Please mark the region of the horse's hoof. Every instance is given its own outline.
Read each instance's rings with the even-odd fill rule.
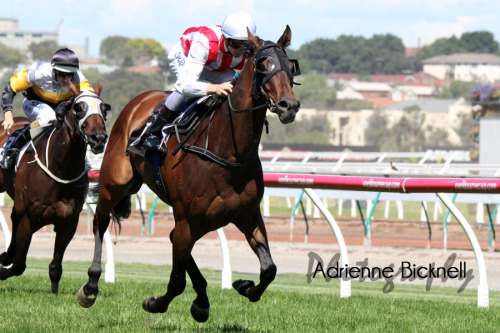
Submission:
[[[191,308],[191,314],[194,319],[198,322],[202,323],[207,321],[209,317],[209,308],[203,309],[199,307],[193,302]]]
[[[12,258],[9,257],[6,252],[2,252],[4,253],[0,254],[0,266],[10,266],[13,262]]]
[[[256,302],[260,300],[260,295],[255,295],[255,292],[253,294],[252,291],[255,291],[255,283],[253,281],[249,280],[238,280],[233,282],[233,287],[237,290],[239,294],[244,296],[248,298],[251,302]]]
[[[148,312],[153,313],[155,313],[158,312],[153,310],[153,305],[156,300],[156,298],[154,295],[143,300],[142,305],[143,309]]]
[[[82,286],[78,292],[78,301],[80,305],[81,306],[85,308],[89,308],[95,303],[97,296],[98,295],[94,295],[86,296],[84,291]]]
[[[255,286],[254,282],[250,280],[235,280],[232,285],[234,289],[236,289],[240,295],[242,295],[246,297],[248,297],[248,295],[249,289]]]
[[[148,312],[153,313],[165,313],[168,308],[168,304],[164,309],[159,306],[163,306],[162,305],[157,303],[160,297],[151,296],[143,300],[142,305],[143,309]]]

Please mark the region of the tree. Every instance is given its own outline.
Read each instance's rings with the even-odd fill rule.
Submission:
[[[121,70],[117,70],[106,74],[102,74],[96,69],[92,68],[87,70],[83,73],[89,81],[93,88],[100,79],[104,87],[101,94],[101,99],[112,106],[112,118],[107,121],[107,125],[110,129],[114,122],[124,107],[135,97],[141,93],[150,90],[154,90],[163,89],[163,79],[161,75],[157,73],[147,74],[140,74]]]
[[[473,145],[475,135],[473,130],[475,126],[472,114],[463,112],[460,112],[457,116],[459,120],[460,125],[455,130],[461,140],[463,147],[472,147]]]
[[[449,86],[444,87],[437,97],[447,99],[463,98],[468,99],[470,94],[471,89],[473,89],[476,84],[475,82],[469,82],[456,80],[452,82]]]
[[[499,48],[499,43],[494,40],[494,36],[491,32],[485,31],[478,31],[474,32],[467,32],[462,34],[461,38],[460,38],[465,48],[466,52],[477,53],[493,53],[498,52]]]
[[[26,57],[17,49],[8,47],[1,43],[0,44],[0,68],[8,68],[9,72],[14,70],[20,63],[24,63],[26,61]],[[9,77],[13,74],[12,72]]]
[[[263,131],[262,139],[262,143],[280,143],[289,144],[306,143],[322,145],[326,145],[330,144],[329,138],[334,135],[334,130],[332,130],[326,116],[317,116],[307,119],[303,119],[286,125],[282,124],[276,116],[268,117],[270,130],[268,135]]]
[[[304,73],[311,73],[311,72],[327,74],[332,72],[341,73],[356,73],[361,75],[378,74],[396,74],[400,73],[404,70],[415,70],[416,68],[413,60],[406,57],[405,52],[405,46],[400,38],[390,34],[384,35],[375,35],[369,39],[360,36],[342,35],[335,40],[329,39],[317,39],[305,44],[297,51],[291,51],[291,56],[299,59]]]
[[[326,76],[318,74],[308,74],[301,77],[300,78],[301,85],[294,87],[294,92],[297,98],[301,103],[302,106],[322,109],[327,108],[333,108],[336,101],[336,90],[333,88],[328,86],[326,82]]]
[[[131,51],[132,57],[135,63],[142,64],[148,64],[152,59],[156,58],[161,54],[165,54],[166,50],[162,47],[160,43],[153,39],[134,38],[127,41],[126,45]]]
[[[57,50],[61,48],[56,42],[51,40],[52,41],[32,42],[28,47],[28,49],[31,53],[31,58],[35,61],[50,61],[53,55]]]
[[[113,65],[122,65],[123,62],[126,56],[130,54],[131,50],[127,45],[129,38],[124,37],[120,36],[111,36],[102,40],[100,47],[100,56],[107,60]]]
[[[435,128],[433,129],[432,129],[427,139],[427,143],[428,142],[432,145],[438,147],[444,147],[449,146],[451,145],[448,138],[448,132],[442,128]]]
[[[499,43],[495,41],[492,33],[487,31],[479,31],[475,32],[467,32],[462,34],[460,38],[453,36],[449,38],[442,38],[438,39],[431,44],[424,46],[418,54],[418,62],[423,59],[441,55],[447,55],[457,53],[498,53],[499,49]]]
[[[368,125],[365,131],[365,141],[374,146],[382,147],[384,143],[391,139],[391,133],[388,129],[388,118],[386,114],[378,112],[374,112],[368,119]]]
[[[413,152],[421,150],[425,142],[425,134],[422,128],[422,126],[425,120],[425,116],[418,105],[411,105],[403,109],[406,113],[393,128],[395,134],[401,151],[408,151]]]

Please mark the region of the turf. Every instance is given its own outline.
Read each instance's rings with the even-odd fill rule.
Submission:
[[[101,277],[99,297],[93,307],[85,309],[78,305],[76,294],[78,290],[87,280],[87,270],[90,263],[82,262],[65,262],[59,296],[51,295],[48,274],[49,260],[28,258],[28,267],[23,275],[0,282],[0,332],[214,332],[421,332],[448,332],[467,331],[490,332],[497,331],[500,321],[500,292],[490,291],[490,308],[477,308],[477,291],[470,288],[459,294],[455,288],[432,287],[428,292],[423,285],[396,285],[391,293],[382,293],[383,282],[352,282],[352,297],[339,298],[339,281],[314,278],[310,284],[304,275],[295,274],[278,276],[258,303],[252,303],[233,290],[221,290],[221,272],[210,270],[202,270],[209,284],[208,293],[211,301],[210,318],[206,323],[201,324],[194,321],[190,315],[190,307],[195,295],[189,282],[183,294],[173,300],[166,314],[151,314],[144,311],[141,304],[145,297],[165,294],[170,266],[161,266],[117,263],[115,269],[116,283],[105,283]],[[234,273],[232,278],[257,279],[259,276]]]

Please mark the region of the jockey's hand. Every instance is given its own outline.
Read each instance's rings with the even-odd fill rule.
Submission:
[[[217,84],[209,84],[207,88],[207,94],[211,95],[215,94],[221,96],[227,96],[228,93],[232,93],[233,87],[232,83],[227,82],[223,82],[225,83]]]
[[[13,118],[12,111],[6,111],[5,114],[5,119],[2,124],[5,131],[10,132],[10,128],[13,126],[14,122]]]

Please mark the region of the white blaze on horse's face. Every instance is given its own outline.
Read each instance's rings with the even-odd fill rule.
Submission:
[[[103,114],[101,106],[103,103],[101,99],[94,93],[85,89],[80,95],[75,98],[74,104],[78,103],[83,102],[87,105],[87,109],[85,114],[83,117],[79,118],[78,125],[81,128],[86,119],[92,115],[96,114],[100,116],[105,123],[107,116]]]

